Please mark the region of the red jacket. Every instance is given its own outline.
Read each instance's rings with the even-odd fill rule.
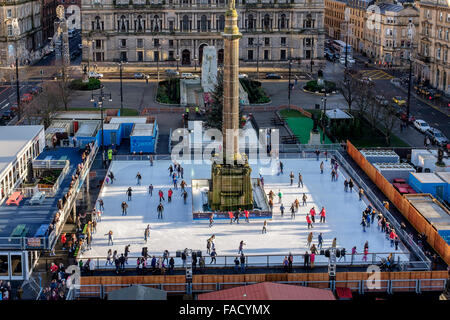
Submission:
[[[67,240],[65,235],[61,235],[61,243],[63,243],[64,244]]]
[[[232,219],[234,217],[232,212],[230,211],[227,213],[229,214],[229,218]]]
[[[58,271],[58,266],[56,265],[54,265],[50,267],[50,271],[53,273]]]
[[[391,240],[395,240],[396,235],[392,230],[389,236],[389,237]]]
[[[249,216],[249,212],[250,211],[246,210],[243,212],[245,213],[245,217],[248,218]]]
[[[320,217],[321,216],[325,217],[326,213],[326,212],[325,208],[323,208],[320,213]]]
[[[306,220],[309,225],[311,222],[311,220],[309,216],[306,216]]]
[[[313,207],[310,211],[310,215],[313,216],[315,216],[316,213],[314,208]]]
[[[163,192],[162,191],[158,191],[160,192],[158,193],[161,198],[163,196]]]
[[[173,191],[171,190],[168,191],[168,196],[171,197],[173,193]]]

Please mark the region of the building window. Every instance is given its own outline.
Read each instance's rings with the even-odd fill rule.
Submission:
[[[224,15],[221,15],[218,20],[218,30],[220,31],[224,31],[225,25],[225,19]]]
[[[172,48],[174,43],[173,40],[169,40],[169,47]]]
[[[140,14],[137,18],[134,22],[135,26],[135,31],[142,32],[145,30],[145,21]]]
[[[254,17],[252,14],[249,14],[248,16],[247,27],[249,30],[253,30],[256,29],[256,25]]]
[[[269,60],[269,50],[264,50],[264,60]]]
[[[264,42],[265,46],[269,46],[270,44],[270,38],[264,38]]]
[[[169,50],[168,58],[170,61],[174,61],[175,60],[174,56],[174,52],[172,49],[170,52]]]
[[[144,57],[143,51],[138,51],[137,54],[137,60],[138,62],[142,62],[143,60],[143,55]]]
[[[126,18],[123,14],[120,18],[120,20],[118,22],[118,28],[120,32],[128,32],[129,26],[129,20],[126,20]]]
[[[121,46],[122,47],[126,47],[127,44],[127,40],[126,39],[122,39],[120,40]]]
[[[137,39],[137,48],[143,48],[143,39]]]
[[[436,53],[436,59],[439,60],[440,60],[441,56],[441,48],[437,48]]]
[[[154,61],[159,61],[159,51],[154,51]]]
[[[286,46],[286,37],[281,37],[281,46]]]
[[[279,29],[286,29],[287,27],[287,21],[286,16],[285,14],[281,14],[279,22]]]
[[[154,33],[155,32],[159,32],[161,30],[162,24],[161,20],[158,15],[155,15],[152,21],[151,22],[151,27]]]
[[[170,20],[172,21],[169,21],[169,30],[170,32],[174,32],[174,21]]]
[[[154,39],[154,47],[158,47],[160,44],[159,39]]]
[[[265,14],[265,15],[263,19],[263,25],[265,30],[267,30],[271,29],[271,20],[269,14]]]
[[[11,18],[12,16],[12,9],[7,9],[7,18]]]
[[[127,61],[127,53],[126,51],[122,51],[120,54],[120,61]]]
[[[285,51],[284,49],[280,51],[280,60],[286,60],[286,49]]]
[[[182,21],[182,31],[186,32],[190,30],[190,24],[189,17],[186,15],[184,15]]]
[[[95,45],[96,49],[101,49],[102,47],[102,40],[95,40]]]
[[[254,38],[248,38],[248,46],[252,46],[254,43]]]
[[[253,57],[254,51],[252,50],[248,50],[247,52],[247,56],[248,60],[252,61],[254,59]]]

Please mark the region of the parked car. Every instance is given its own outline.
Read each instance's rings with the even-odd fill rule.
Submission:
[[[200,76],[190,73],[182,73],[181,76],[182,78],[187,79],[194,79],[199,77]]]
[[[134,78],[137,79],[145,79],[145,77],[146,77],[144,73],[138,72],[139,73],[134,73]]]
[[[97,78],[95,79],[103,78],[103,74],[91,71],[88,74],[89,78]]]
[[[443,135],[441,131],[435,128],[431,127],[430,129],[426,130],[425,134],[429,137],[432,142],[440,146],[444,146],[448,144],[449,142],[447,138]]]
[[[355,60],[353,58],[349,57],[347,57],[347,64],[350,65],[355,63]],[[345,59],[346,61],[345,55],[341,55],[343,56],[340,56],[339,61],[341,64],[345,64]]]
[[[395,96],[392,98],[395,103],[401,106],[402,104],[403,106],[406,102],[406,101],[403,97],[399,96]]]
[[[430,101],[431,100],[441,97],[441,94],[435,90],[433,89],[429,89],[428,92],[427,97]]]
[[[21,98],[21,102],[24,103],[28,103],[32,101],[33,97],[31,93],[26,93],[22,95]]]
[[[425,133],[430,127],[426,121],[420,119],[416,119],[413,124],[420,132]]]
[[[282,76],[275,73],[267,73],[266,75],[266,79],[282,79]]]
[[[15,115],[15,112],[10,109],[4,111],[1,117],[2,119],[8,121],[12,119]]]
[[[239,79],[244,79],[248,78],[248,75],[246,74],[240,74],[238,75]]]
[[[175,70],[171,69],[166,69],[165,71],[166,75],[171,76],[179,76],[179,72]]]
[[[36,95],[42,92],[43,90],[41,86],[33,86],[31,89],[31,94]]]

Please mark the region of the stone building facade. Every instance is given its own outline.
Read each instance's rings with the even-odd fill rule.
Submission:
[[[434,87],[445,92],[446,94],[450,94],[449,78],[450,70],[449,58],[448,53],[450,44],[449,40],[450,26],[450,8],[446,0],[422,0],[420,3],[420,21],[418,35],[418,48],[415,61],[414,71],[417,79],[426,80]]]
[[[345,12],[347,5],[347,1],[343,0],[325,0],[325,17],[324,19],[326,31],[329,37],[340,41],[345,34],[345,30],[341,30],[345,21]]]
[[[83,61],[110,62],[124,60],[130,62],[140,62],[152,65],[158,60],[166,66],[197,66],[201,64],[203,46],[212,45],[217,48],[219,65],[223,62],[223,41],[222,34],[225,24],[225,13],[227,9],[227,0],[82,0],[82,27]],[[241,65],[252,65],[269,63],[273,65],[286,65],[289,59],[297,60],[301,65],[309,67],[312,56],[316,66],[323,64],[324,22],[324,0],[235,0],[238,14],[238,25],[242,35],[239,56]]]
[[[15,62],[15,50],[16,46],[19,59],[19,65],[27,64],[35,60],[40,58],[41,54],[40,50],[43,44],[42,25],[42,5],[41,1],[31,0],[1,0],[0,17],[0,65],[7,66]],[[20,31],[17,37],[14,37],[12,20],[17,18]]]

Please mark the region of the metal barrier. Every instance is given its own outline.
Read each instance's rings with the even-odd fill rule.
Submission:
[[[391,294],[397,291],[413,291],[417,293],[419,293],[419,280],[417,279],[407,279],[405,280],[400,279],[396,280],[391,280],[390,292]]]
[[[373,280],[367,279],[369,280],[360,280],[361,282],[361,292],[359,293],[363,294],[367,292],[383,292],[390,293],[390,280]]]

